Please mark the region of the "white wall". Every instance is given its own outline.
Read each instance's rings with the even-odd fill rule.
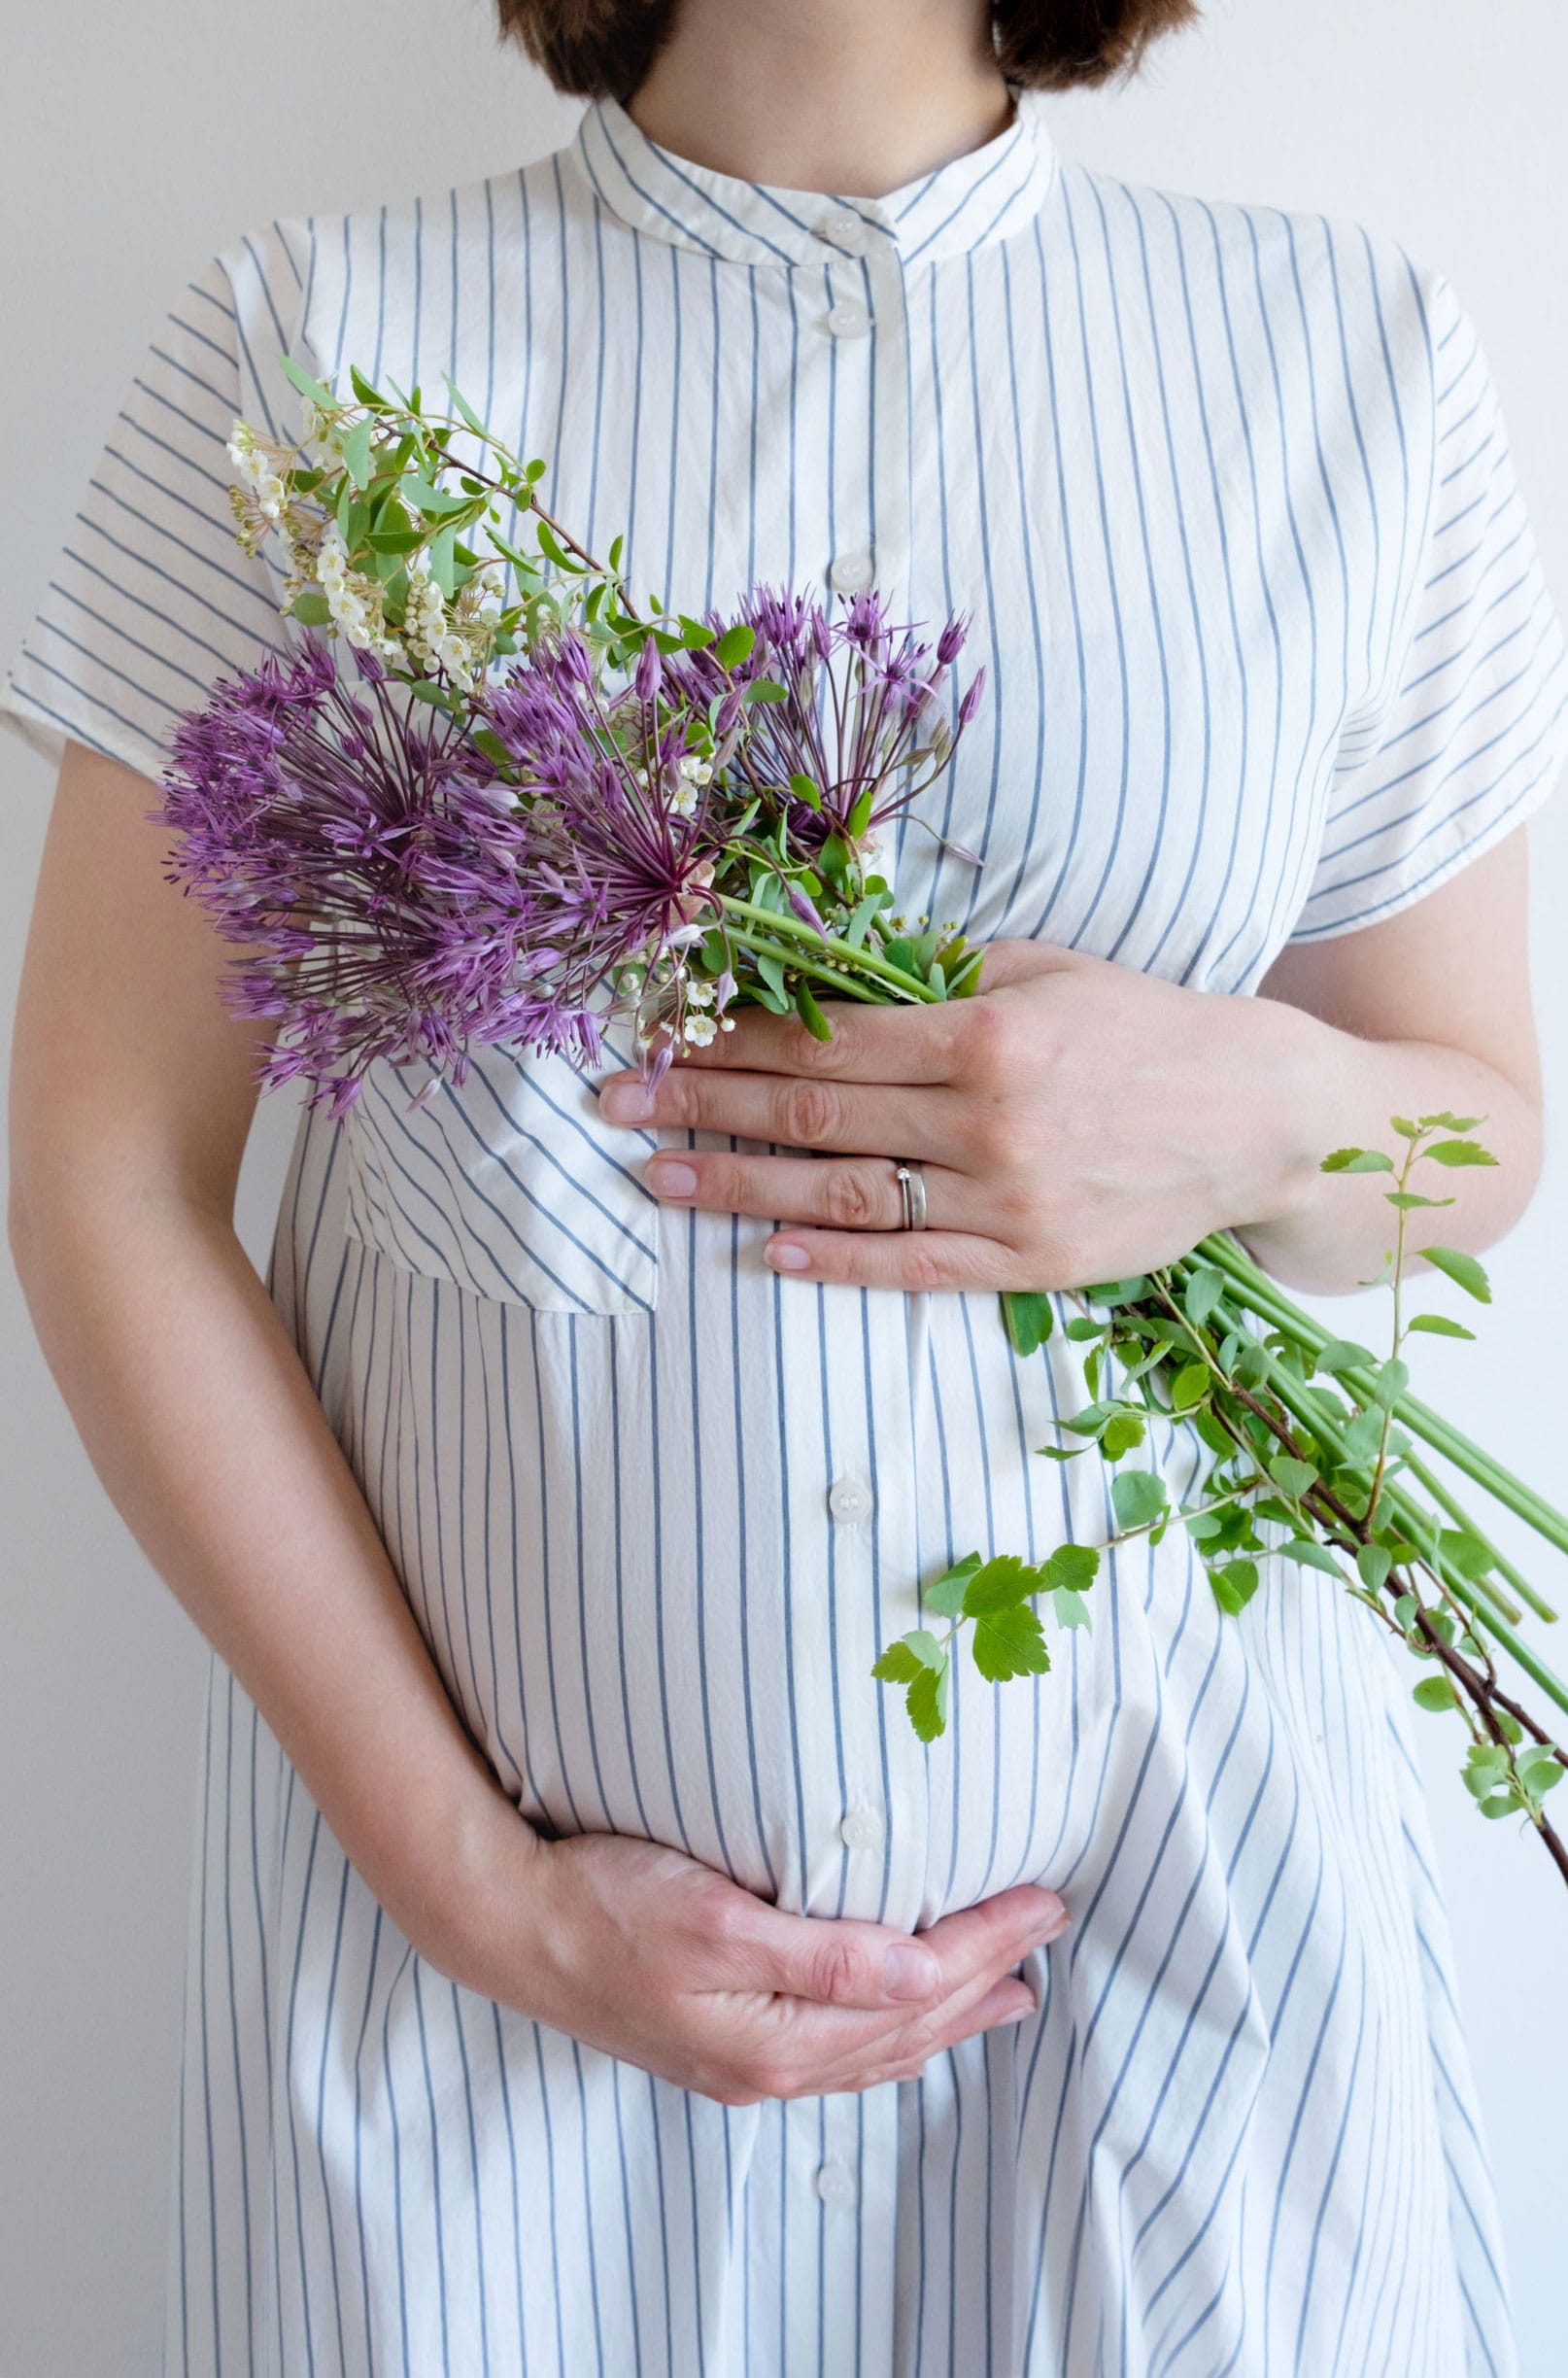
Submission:
[[[202,1655],[192,1633],[132,1546],[81,1453],[7,1268],[0,1269],[0,1367],[10,1421],[0,1439],[5,1532],[0,1678],[0,2370],[6,2378],[142,2378],[153,2370]],[[488,0],[122,0],[118,9],[17,8],[6,26],[7,137],[0,149],[1,655],[18,640],[135,358],[182,280],[240,231],[276,215],[334,210],[502,168],[566,139],[577,113],[493,43]],[[1167,49],[1137,91],[1062,101],[1055,119],[1064,147],[1144,182],[1359,217],[1391,231],[1454,281],[1485,341],[1552,585],[1568,611],[1568,469],[1561,393],[1568,384],[1568,163],[1559,142],[1568,25],[1557,0],[1212,0],[1205,29]],[[1536,1848],[1476,1819],[1449,1773],[1449,1735],[1433,1722],[1432,1779],[1476,2064],[1498,2172],[1518,2304],[1524,2378],[1552,2378],[1568,2364],[1557,2267],[1568,2222],[1561,2140],[1568,2091],[1562,2014],[1568,1905]],[[1568,797],[1537,825],[1535,959],[1554,1121],[1549,1169],[1532,1213],[1493,1258],[1497,1311],[1479,1349],[1434,1349],[1425,1370],[1434,1396],[1495,1441],[1504,1413],[1519,1465],[1568,1502],[1558,1442],[1559,1387],[1520,1383],[1566,1342],[1568,1281],[1556,1230],[1568,1194]],[[8,737],[0,815],[0,968],[13,990],[51,784],[44,768]],[[243,1185],[246,1242],[262,1261],[292,1116],[264,1101]]]

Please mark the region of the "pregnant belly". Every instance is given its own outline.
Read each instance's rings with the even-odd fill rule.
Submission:
[[[345,1401],[347,1447],[429,1647],[468,1726],[524,1814],[553,1833],[610,1830],[667,1843],[792,1909],[917,1925],[1026,1878],[1061,1883],[1076,1874],[1095,1830],[1132,1789],[1176,1661],[1179,1689],[1196,1691],[1212,1645],[1213,1604],[1179,1537],[1105,1566],[1089,1631],[1054,1631],[1050,1673],[995,1685],[958,1658],[946,1735],[922,1746],[899,1692],[869,1673],[882,1646],[922,1620],[916,1586],[970,1550],[1044,1556],[1065,1538],[1105,1540],[1104,1474],[1093,1456],[1063,1467],[1037,1458],[1083,1392],[1066,1350],[1015,1362],[990,1298],[805,1290],[734,1260],[676,1279],[667,1260],[656,1312],[645,1316],[550,1314],[400,1274]],[[1178,1492],[1193,1457],[1182,1441],[1170,1448]]]

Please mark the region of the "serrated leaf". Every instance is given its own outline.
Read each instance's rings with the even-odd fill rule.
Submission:
[[[1394,1170],[1392,1159],[1382,1151],[1349,1147],[1334,1151],[1321,1161],[1319,1169],[1326,1173],[1364,1173]]]
[[[1145,1442],[1146,1430],[1143,1422],[1135,1414],[1118,1412],[1111,1414],[1100,1435],[1101,1451],[1108,1461],[1114,1462]]]
[[[1437,1712],[1455,1706],[1455,1698],[1452,1683],[1445,1673],[1422,1678],[1414,1688],[1413,1699],[1423,1710]]]
[[[1435,1199],[1415,1192],[1403,1191],[1382,1192],[1387,1203],[1402,1211],[1451,1206],[1456,1201],[1453,1197]]]
[[[925,1668],[908,1688],[905,1699],[906,1711],[914,1731],[921,1741],[929,1744],[945,1731],[948,1705],[949,1668],[945,1656],[939,1670]]]
[[[1002,1298],[1006,1327],[1014,1352],[1021,1358],[1033,1356],[1050,1338],[1055,1321],[1055,1310],[1052,1298],[1047,1293],[1029,1292],[1006,1292]]]
[[[1256,1591],[1260,1579],[1256,1562],[1244,1559],[1210,1568],[1208,1573],[1216,1603],[1227,1615],[1234,1615],[1246,1605]]]
[[[949,1618],[956,1617],[963,1608],[965,1593],[971,1580],[981,1568],[981,1556],[977,1551],[971,1553],[953,1566],[932,1584],[923,1589],[922,1601],[925,1607],[938,1615]]]
[[[1047,1672],[1050,1663],[1040,1618],[1036,1609],[1021,1602],[975,1618],[971,1639],[971,1651],[976,1668],[989,1681],[1000,1682],[1021,1674]]]
[[[967,1583],[962,1605],[965,1614],[979,1619],[1020,1603],[1041,1588],[1041,1572],[1014,1554],[995,1557],[976,1569]]]
[[[919,1659],[904,1641],[899,1639],[887,1646],[873,1666],[871,1674],[880,1681],[906,1684],[913,1681],[921,1672],[926,1664]]]
[[[1117,1521],[1123,1529],[1137,1528],[1154,1521],[1166,1510],[1167,1491],[1164,1481],[1153,1472],[1144,1470],[1119,1472],[1111,1482],[1111,1499]]]
[[[1093,1583],[1100,1569],[1101,1554],[1097,1547],[1069,1543],[1058,1547],[1043,1566],[1042,1582],[1051,1590],[1084,1593]]]
[[[1413,1317],[1405,1326],[1408,1330],[1475,1342],[1476,1333],[1464,1326],[1445,1316],[1434,1314],[1421,1314]]]
[[[1485,1270],[1476,1258],[1468,1253],[1440,1245],[1420,1248],[1419,1255],[1477,1300],[1486,1304],[1491,1302],[1490,1285]]]
[[[1440,1128],[1462,1134],[1472,1132],[1485,1117],[1459,1117],[1448,1112],[1444,1112],[1418,1118],[1422,1130]]]
[[[1450,1168],[1473,1166],[1495,1166],[1497,1159],[1474,1140],[1458,1138],[1436,1142],[1422,1152],[1423,1156]]]

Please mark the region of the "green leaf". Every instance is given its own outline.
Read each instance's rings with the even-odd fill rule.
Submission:
[[[1378,1592],[1384,1584],[1391,1570],[1392,1559],[1386,1547],[1375,1542],[1359,1546],[1356,1556],[1356,1566],[1362,1580],[1371,1591]]]
[[[1054,1591],[1049,1598],[1056,1622],[1065,1629],[1091,1628],[1091,1608],[1081,1595],[1064,1588]]]
[[[1208,1266],[1200,1266],[1189,1275],[1182,1293],[1182,1308],[1189,1320],[1201,1327],[1224,1297],[1226,1286],[1225,1278],[1217,1269]]]
[[[1420,1117],[1419,1120],[1422,1130],[1441,1128],[1462,1134],[1472,1132],[1485,1117],[1459,1117],[1448,1112]]]
[[[698,650],[705,649],[716,641],[716,632],[712,627],[686,614],[677,614],[682,643],[687,649]]]
[[[975,1666],[989,1681],[1000,1682],[1021,1674],[1046,1672],[1051,1665],[1038,1611],[1024,1603],[1015,1603],[975,1619],[971,1646]]]
[[[1399,1397],[1408,1389],[1410,1378],[1408,1366],[1401,1361],[1391,1358],[1381,1365],[1373,1384],[1374,1401],[1385,1411],[1390,1410]]]
[[[949,1568],[932,1584],[923,1589],[922,1600],[926,1608],[943,1617],[956,1617],[963,1608],[965,1593],[970,1581],[981,1568],[981,1555],[976,1551],[971,1553]]]
[[[1456,1200],[1452,1197],[1436,1199],[1409,1191],[1382,1192],[1387,1203],[1401,1211],[1441,1208],[1452,1205]]]
[[[1409,1140],[1414,1140],[1418,1136],[1419,1126],[1414,1121],[1398,1116],[1391,1116],[1389,1120],[1391,1127],[1401,1136]]]
[[[1422,1709],[1435,1712],[1455,1706],[1454,1688],[1446,1672],[1422,1678],[1414,1688],[1413,1699]]]
[[[917,1678],[909,1684],[905,1699],[906,1712],[918,1739],[928,1744],[945,1731],[948,1705],[949,1666],[944,1654],[940,1669],[925,1668]]]
[[[355,486],[361,490],[367,487],[371,473],[371,442],[375,425],[371,418],[363,417],[355,423],[342,439],[341,448],[345,466]]]
[[[791,775],[789,780],[790,788],[802,803],[815,812],[820,812],[822,806],[822,793],[813,778],[803,773],[798,772]]]
[[[1200,1361],[1186,1364],[1176,1373],[1171,1385],[1172,1404],[1178,1410],[1191,1407],[1201,1401],[1210,1394],[1212,1383],[1212,1375],[1206,1363]]]
[[[1405,1325],[1406,1330],[1432,1334],[1475,1342],[1476,1333],[1464,1326],[1445,1316],[1434,1314],[1420,1314],[1411,1318]]]
[[[810,1035],[819,1042],[829,1042],[833,1036],[832,1028],[805,981],[801,980],[797,982],[795,997],[796,1009]]]
[[[488,757],[503,768],[515,766],[514,757],[500,738],[492,729],[481,727],[468,730],[468,741]]]
[[[722,668],[731,669],[750,655],[755,643],[755,629],[747,622],[735,622],[713,644],[712,657]]]
[[[1553,1746],[1536,1745],[1517,1752],[1515,1763],[1519,1781],[1532,1799],[1539,1801],[1544,1793],[1561,1782],[1564,1772],[1560,1758]]]
[[[1076,1342],[1096,1342],[1106,1335],[1107,1325],[1101,1324],[1086,1316],[1078,1316],[1067,1325],[1066,1334],[1070,1340]]]
[[[1269,1473],[1286,1496],[1298,1499],[1312,1489],[1318,1481],[1318,1473],[1312,1464],[1286,1455],[1279,1455],[1269,1462]]]
[[[1447,1167],[1495,1166],[1497,1159],[1474,1140],[1459,1138],[1436,1142],[1423,1152],[1423,1155]]]
[[[1146,1431],[1143,1422],[1134,1413],[1114,1413],[1107,1423],[1100,1436],[1101,1451],[1107,1460],[1113,1462],[1144,1442]]]
[[[1059,1547],[1044,1565],[1042,1575],[1045,1588],[1059,1592],[1082,1593],[1091,1586],[1100,1570],[1101,1553],[1097,1547],[1069,1543]]]
[[[1246,1560],[1236,1560],[1218,1568],[1211,1568],[1208,1572],[1216,1603],[1225,1613],[1235,1615],[1244,1606],[1256,1591],[1260,1579],[1256,1563]]]
[[[1118,1473],[1111,1482],[1111,1499],[1116,1517],[1122,1528],[1127,1529],[1145,1525],[1157,1519],[1167,1506],[1167,1491],[1164,1481],[1152,1471],[1137,1470]]]
[[[993,1557],[970,1577],[963,1599],[963,1613],[975,1618],[986,1617],[1022,1603],[1041,1588],[1041,1572],[1014,1554]]]
[[[1326,1173],[1366,1173],[1378,1171],[1394,1171],[1392,1160],[1384,1152],[1351,1147],[1337,1150],[1321,1160],[1319,1169]]]
[[[308,588],[296,596],[291,606],[291,615],[306,625],[323,626],[328,624],[331,618],[330,606],[324,594]]]
[[[1275,1548],[1278,1552],[1301,1566],[1312,1568],[1334,1575],[1340,1574],[1340,1560],[1333,1551],[1316,1539],[1298,1536],[1287,1540]]]
[[[874,802],[876,788],[873,784],[867,786],[857,798],[845,821],[845,832],[852,841],[858,841],[868,830]]]
[[[310,375],[290,357],[280,354],[275,360],[293,386],[322,409],[329,411],[335,408],[339,401],[322,382]]]
[[[351,383],[355,394],[363,404],[382,409],[389,409],[388,401],[376,388],[363,377],[352,362],[349,367]]]
[[[1026,1358],[1036,1353],[1051,1336],[1055,1320],[1055,1305],[1048,1294],[1032,1292],[1005,1292],[1002,1296],[1004,1318],[1007,1335],[1016,1355]]]
[[[1419,1255],[1478,1301],[1491,1303],[1490,1282],[1483,1268],[1475,1257],[1465,1252],[1439,1245],[1419,1249]]]
[[[1493,1569],[1495,1557],[1490,1547],[1482,1539],[1467,1531],[1451,1529],[1442,1529],[1439,1540],[1443,1557],[1464,1577],[1473,1583],[1486,1576]]]
[[[1376,1461],[1382,1436],[1383,1421],[1381,1413],[1376,1409],[1357,1413],[1345,1429],[1343,1441],[1347,1459],[1352,1465],[1369,1465]]]
[[[1377,1359],[1371,1351],[1355,1342],[1339,1339],[1330,1339],[1316,1356],[1316,1367],[1333,1375],[1349,1369],[1372,1368]]]
[[[926,1665],[903,1640],[900,1639],[888,1645],[873,1666],[871,1672],[874,1677],[885,1682],[909,1683],[919,1676]]]
[[[789,696],[787,687],[775,679],[760,677],[748,680],[742,690],[742,698],[747,701],[774,704],[787,701]]]

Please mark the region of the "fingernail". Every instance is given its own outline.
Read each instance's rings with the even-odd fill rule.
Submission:
[[[645,1121],[653,1117],[656,1094],[637,1079],[622,1076],[604,1086],[599,1094],[600,1112],[611,1121],[631,1123]]]
[[[930,1996],[939,1981],[939,1967],[937,1958],[930,1951],[913,1945],[898,1944],[889,1947],[884,1958],[884,1986],[888,1996],[899,1999],[921,1999]]]
[[[1072,1920],[1068,1910],[1063,1905],[1045,1921],[1036,1935],[1036,1945],[1042,1947],[1048,1945],[1066,1931]]]
[[[768,1241],[765,1249],[766,1259],[776,1271],[801,1272],[807,1268],[809,1261],[807,1252],[797,1244],[775,1240]]]
[[[699,1184],[695,1169],[684,1163],[672,1160],[662,1160],[649,1166],[646,1176],[648,1184],[656,1195],[663,1197],[685,1197],[693,1195]]]

